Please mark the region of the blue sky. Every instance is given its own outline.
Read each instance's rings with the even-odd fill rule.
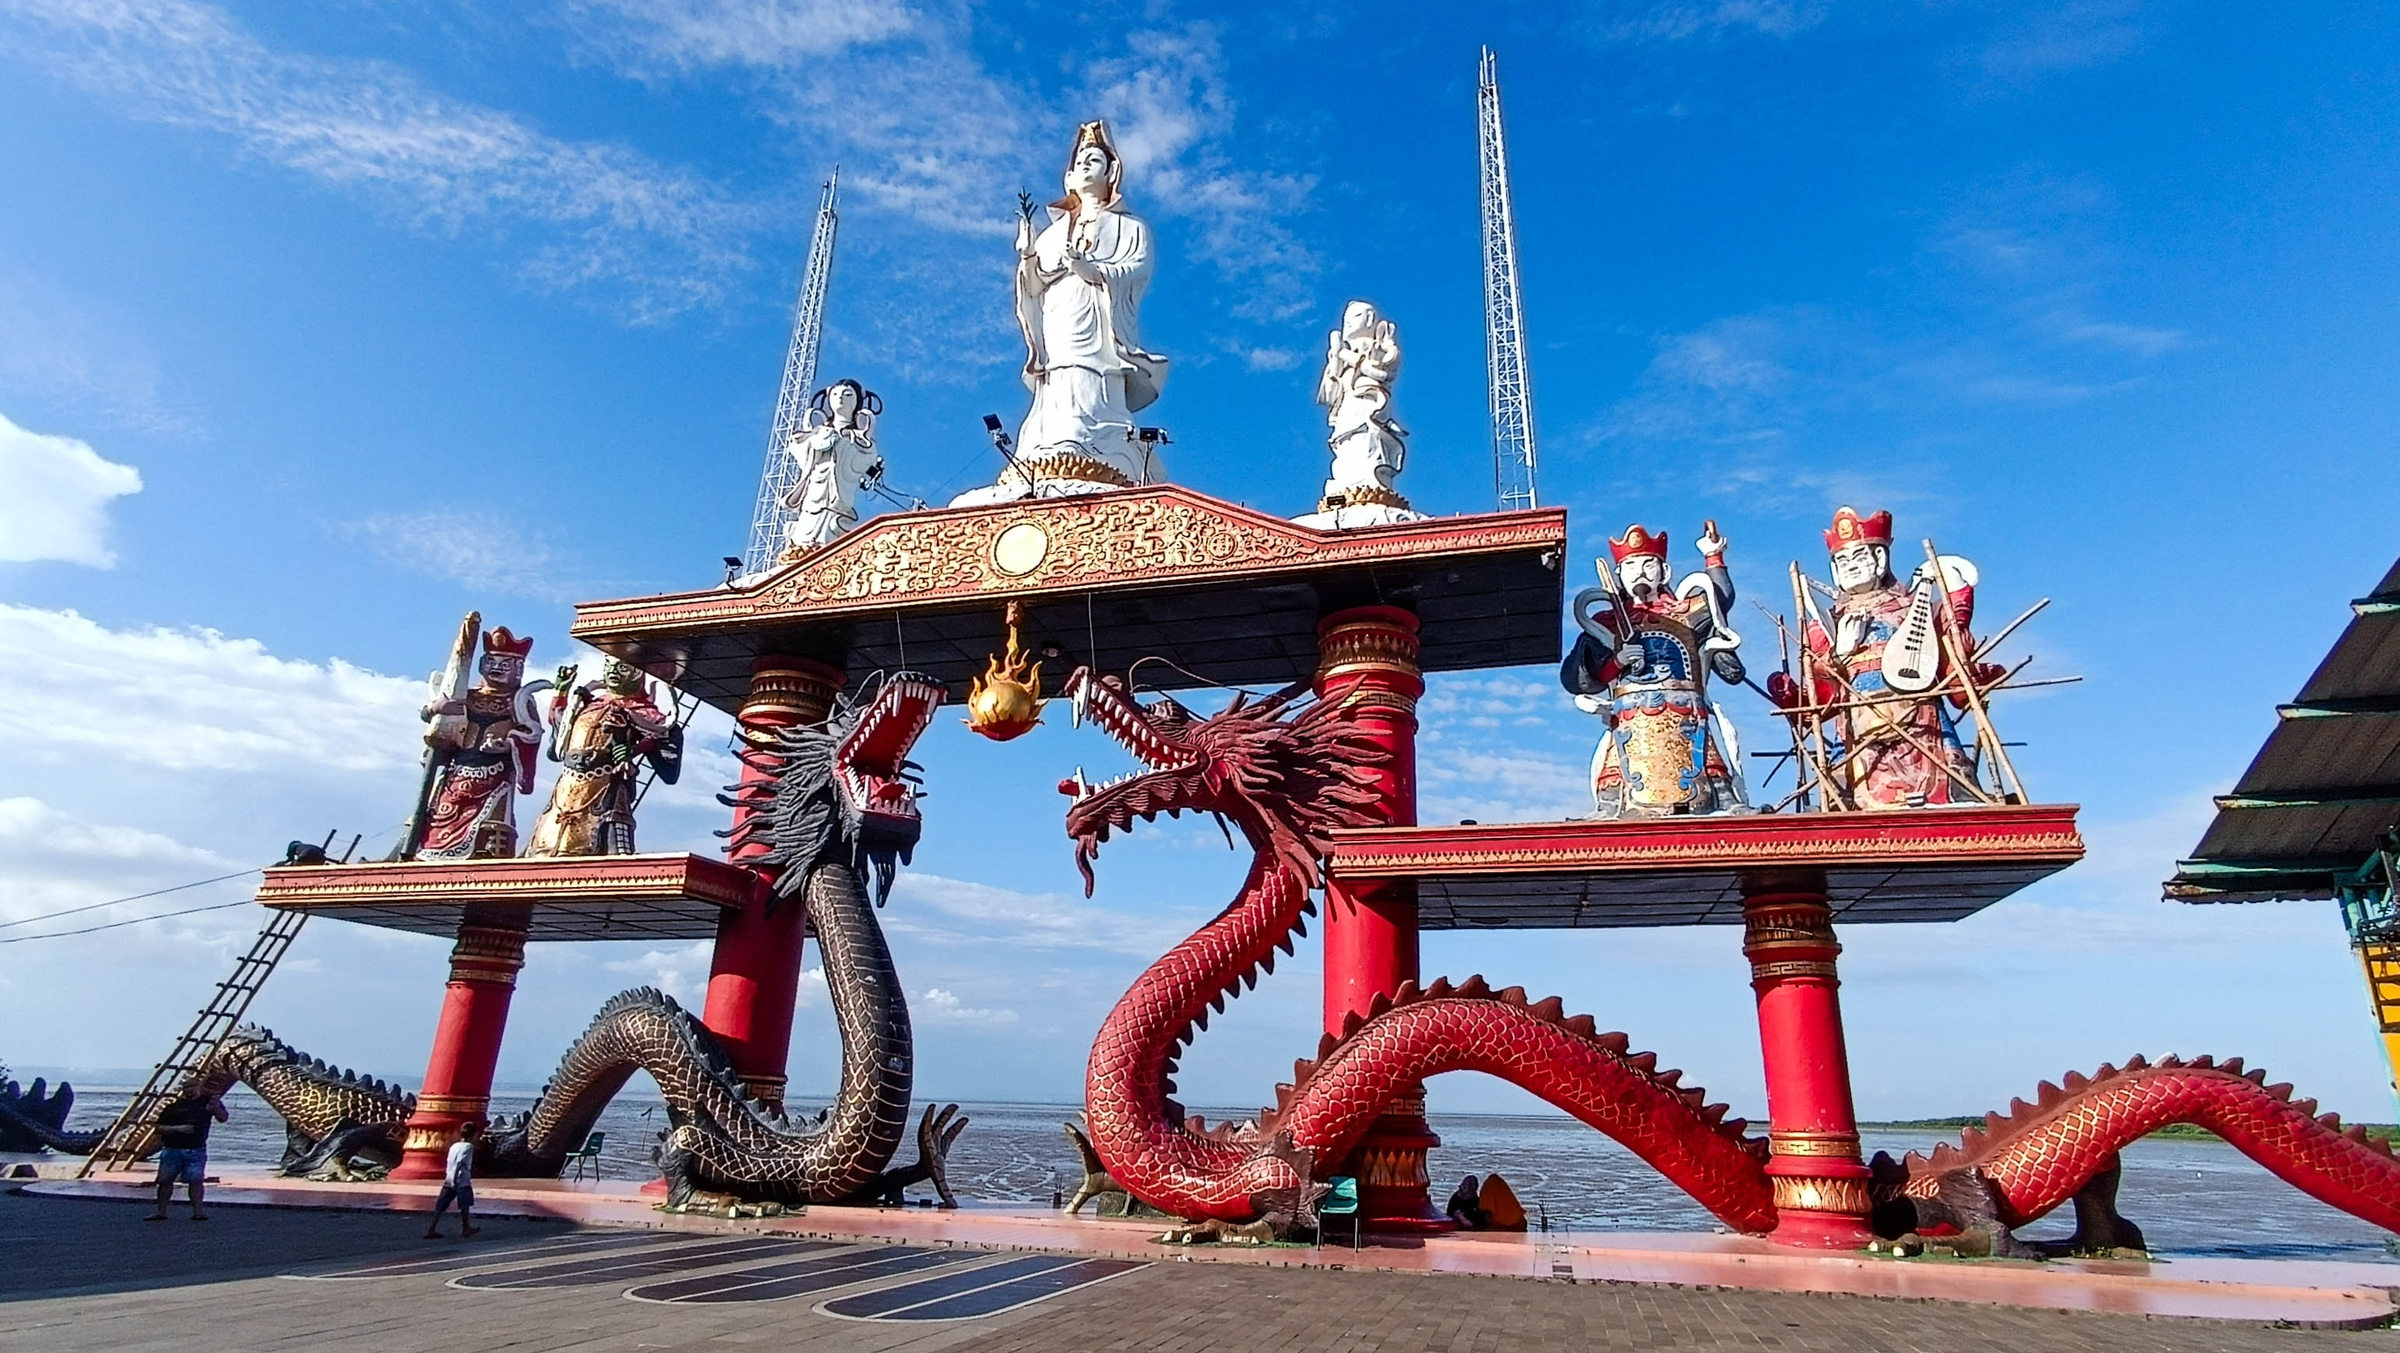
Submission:
[[[2394,550],[2396,32],[2378,7],[1697,1],[1569,6],[1227,8],[664,0],[286,6],[0,0],[0,637],[13,693],[0,703],[0,921],[237,870],[330,827],[388,834],[408,806],[414,701],[464,608],[537,636],[536,669],[558,660],[573,600],[707,584],[741,547],[817,182],[839,161],[846,190],[824,365],[882,392],[892,481],[934,500],[989,478],[980,414],[1023,412],[1004,274],[1015,191],[1051,192],[1075,121],[1111,117],[1162,254],[1143,329],[1176,366],[1161,404],[1175,480],[1278,513],[1307,511],[1325,470],[1316,360],[1346,298],[1369,297],[1400,325],[1411,496],[1437,514],[1490,506],[1472,137],[1476,47],[1500,50],[1515,168],[1544,499],[1571,508],[1577,564],[1633,519],[1689,539],[1714,516],[1746,594],[1775,604],[1787,560],[1822,569],[1817,529],[1849,501],[1982,566],[1986,628],[2051,597],[2010,650],[2083,681],[2002,707],[2035,793],[2084,805],[2089,862],[1964,925],[1849,930],[1845,998],[1863,1113],[1966,1113],[2130,1052],[2241,1053],[2353,1117],[2393,1114],[2361,989],[2330,906],[2175,909],[2156,889]],[[1112,843],[1085,903],[1047,786],[1078,763],[1113,771],[1122,754],[1061,726],[998,748],[944,724],[921,747],[934,789],[925,848],[885,917],[919,1018],[923,1088],[949,1097],[1076,1098],[1089,1034],[1132,975],[1229,897],[1241,867],[1205,827]],[[1734,933],[1428,936],[1425,969],[1555,991],[1760,1117],[1755,1029]],[[0,1057],[16,1065],[147,1065],[246,942],[254,919],[237,910],[0,950]],[[1424,818],[1530,819],[1579,812],[1592,729],[1540,669],[1438,678],[1424,706]],[[255,1012],[310,1052],[414,1083],[431,1033],[444,945],[323,923],[307,932]],[[640,980],[697,995],[700,948],[538,947],[518,995],[502,1078],[537,1082],[606,994]],[[1181,1080],[1190,1103],[1255,1104],[1314,1035],[1318,972],[1307,949],[1203,1038]],[[710,749],[644,822],[647,846],[708,848],[727,761]],[[794,1057],[796,1086],[831,1086],[830,1017],[812,992]],[[1516,1107],[1514,1091],[1455,1076],[1433,1087],[1436,1108]],[[238,882],[100,913],[113,919],[241,896]],[[1750,696],[1734,695],[1752,747],[1777,737]],[[1772,663],[1771,632],[1746,604],[1753,668]]]

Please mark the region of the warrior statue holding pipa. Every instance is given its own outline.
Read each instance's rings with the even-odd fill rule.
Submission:
[[[1803,588],[1798,598],[1806,614],[1802,635],[1803,678],[1779,672],[1769,676],[1768,694],[1785,711],[1816,712],[1822,733],[1828,806],[1875,811],[1981,800],[1974,755],[1962,740],[1956,716],[1970,697],[1965,683],[1954,679],[1951,652],[1972,656],[1976,650],[1970,633],[1978,575],[1972,562],[1943,554],[1919,566],[1903,585],[1891,566],[1892,516],[1887,510],[1865,515],[1843,505],[1824,534],[1833,582],[1828,615]],[[1999,680],[2004,669],[1974,662],[1972,675],[1980,686]]]
[[[531,792],[544,727],[537,697],[551,686],[546,680],[525,685],[522,674],[533,642],[500,627],[481,633],[480,683],[468,688],[464,668],[480,629],[480,616],[468,615],[447,668],[433,679],[431,696],[419,713],[426,722],[426,776],[404,857],[423,860],[507,858],[517,853],[515,796]]]
[[[1590,768],[1595,817],[1604,819],[1748,811],[1734,728],[1713,708],[1710,678],[1738,684],[1747,678],[1737,652],[1741,640],[1726,619],[1736,594],[1723,558],[1727,545],[1710,520],[1697,543],[1705,568],[1670,588],[1668,536],[1636,524],[1609,543],[1611,560],[1595,560],[1603,585],[1578,593],[1571,608],[1580,633],[1561,667],[1561,682],[1584,711],[1602,716],[1606,728]]]
[[[639,798],[638,775],[646,765],[661,783],[674,784],[680,772],[685,730],[653,701],[647,678],[630,665],[612,656],[605,661],[601,680],[575,687],[576,667],[559,667],[552,702],[549,754],[561,767],[548,804],[536,822],[527,856],[575,856],[635,853],[634,811]]]

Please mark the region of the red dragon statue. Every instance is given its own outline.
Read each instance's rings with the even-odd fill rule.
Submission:
[[[1598,1032],[1589,1016],[1566,1017],[1557,998],[1529,1003],[1519,987],[1494,993],[1481,979],[1406,988],[1326,1040],[1252,1124],[1209,1127],[1174,1103],[1172,1078],[1179,1049],[1304,931],[1327,828],[1372,823],[1373,771],[1385,755],[1357,732],[1339,702],[1311,702],[1286,718],[1302,687],[1253,702],[1241,697],[1212,718],[1196,719],[1170,699],[1142,709],[1118,682],[1078,670],[1064,694],[1144,763],[1146,771],[1098,788],[1071,781],[1067,826],[1089,889],[1092,861],[1109,833],[1162,813],[1213,812],[1238,827],[1254,851],[1254,862],[1233,905],[1143,973],[1102,1024],[1087,1069],[1087,1117],[1092,1145],[1113,1179],[1144,1203],[1176,1216],[1234,1223],[1290,1213],[1310,1171],[1337,1167],[1394,1096],[1435,1073],[1476,1069],[1517,1083],[1622,1143],[1738,1230],[1765,1231],[1775,1220],[1762,1143],[1648,1053],[1631,1053],[1625,1035]]]
[[[1169,698],[1138,706],[1118,680],[1076,671],[1063,690],[1078,711],[1129,749],[1144,769],[1099,787],[1069,780],[1066,825],[1088,888],[1100,843],[1161,813],[1210,812],[1239,828],[1255,855],[1239,893],[1225,911],[1150,967],[1115,1005],[1095,1040],[1086,1075],[1089,1142],[1113,1181],[1143,1203],[1175,1216],[1218,1223],[1283,1222],[1307,1199],[1309,1178],[1332,1172],[1396,1095],[1443,1071],[1478,1070],[1518,1084],[1622,1143],[1737,1231],[1766,1233],[1777,1220],[1760,1141],[1618,1033],[1598,1033],[1590,1016],[1565,1017],[1557,997],[1529,1003],[1520,987],[1494,992],[1480,978],[1404,988],[1326,1038],[1253,1123],[1208,1126],[1173,1100],[1178,1051],[1303,933],[1330,828],[1374,824],[1374,772],[1387,755],[1355,728],[1342,701],[1302,702],[1300,686],[1199,719]],[[2239,1064],[2169,1058],[2070,1076],[1929,1156],[1874,1160],[1877,1230],[1886,1235],[1965,1233],[2003,1256],[2142,1246],[2141,1233],[2113,1209],[2121,1148],[2168,1123],[2194,1123],[2217,1133],[2299,1189],[2382,1227],[2400,1232],[2400,1167],[2389,1148]],[[2079,1223],[2073,1242],[2036,1248],[2012,1232],[2072,1200]]]
[[[2105,1064],[2089,1078],[2070,1072],[2061,1085],[2043,1082],[2032,1105],[2020,1100],[1963,1134],[1960,1145],[1938,1145],[1929,1157],[1912,1152],[1901,1162],[1879,1152],[1873,1162],[1876,1230],[1884,1235],[1965,1233],[1995,1256],[2015,1257],[2147,1248],[2139,1228],[2115,1213],[2120,1149],[2161,1127],[2181,1123],[2207,1128],[2301,1191],[2386,1229],[2400,1232],[2400,1166],[2388,1144],[2356,1126],[2345,1129],[2336,1114],[2317,1115],[2314,1100],[2294,1100],[2290,1084],[2268,1084],[2264,1070],[2244,1071],[2241,1059],[2165,1057],[2153,1065],[2137,1055],[2120,1068]],[[2077,1231],[2065,1242],[2026,1243],[2012,1233],[2070,1200],[2075,1204]]]

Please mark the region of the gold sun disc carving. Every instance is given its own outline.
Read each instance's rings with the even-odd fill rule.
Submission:
[[[1048,553],[1049,539],[1041,527],[1031,522],[1019,522],[1004,529],[993,542],[992,555],[994,566],[1003,574],[1012,577],[1022,577],[1035,571],[1042,564]]]

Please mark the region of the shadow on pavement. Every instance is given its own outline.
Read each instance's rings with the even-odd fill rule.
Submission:
[[[550,1220],[501,1217],[478,1220],[481,1233],[472,1240],[458,1240],[456,1215],[445,1220],[443,1241],[422,1240],[423,1213],[303,1210],[221,1204],[208,1206],[209,1221],[193,1223],[179,1191],[166,1222],[144,1222],[150,1201],[36,1197],[14,1189],[0,1196],[0,1296],[0,1303],[75,1294],[139,1291],[264,1277],[354,1258],[459,1256],[462,1266],[575,1233],[573,1225]]]

